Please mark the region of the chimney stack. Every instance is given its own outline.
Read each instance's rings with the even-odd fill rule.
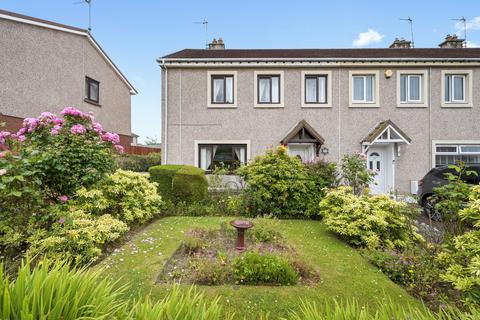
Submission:
[[[209,50],[221,50],[225,49],[225,45],[221,37],[217,41],[215,37],[209,44],[208,47]]]
[[[452,35],[448,34],[443,42],[439,44],[439,47],[442,48],[463,48],[464,46],[464,39],[460,39],[454,34]]]
[[[391,48],[402,48],[406,49],[411,48],[411,41],[406,40],[402,38],[401,39],[397,38],[395,38],[394,42],[388,47]]]

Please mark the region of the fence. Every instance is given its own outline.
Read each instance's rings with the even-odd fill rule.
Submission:
[[[150,153],[157,153],[161,152],[161,148],[157,148],[141,146],[127,146],[129,145],[125,146],[124,145],[125,153],[129,154],[142,155],[146,155]]]

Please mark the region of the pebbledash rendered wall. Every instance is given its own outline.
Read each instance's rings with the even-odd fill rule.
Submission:
[[[22,118],[37,116],[43,111],[50,111],[58,114],[65,106],[72,106],[80,109],[85,112],[92,111],[96,119],[104,126],[105,130],[119,133],[128,145],[131,141],[131,99],[130,90],[85,36],[54,30],[13,21],[0,19],[0,112],[7,116]],[[85,75],[100,82],[100,107],[84,101]]]
[[[329,150],[326,160],[338,162],[344,154],[361,151],[360,141],[381,121],[390,119],[411,138],[411,145],[401,145],[400,155],[395,164],[395,187],[398,192],[405,193],[410,192],[410,181],[421,179],[432,166],[432,140],[480,140],[480,69],[471,66],[451,68],[447,66],[417,67],[413,65],[402,69],[427,71],[428,91],[428,107],[397,107],[397,78],[396,71],[403,68],[391,66],[378,68],[362,67],[361,70],[374,70],[379,72],[379,107],[349,107],[349,72],[356,68],[313,68],[332,72],[332,108],[301,108],[301,72],[309,69],[284,68],[271,71],[284,71],[284,108],[254,108],[254,72],[258,69],[229,69],[237,72],[237,108],[207,108],[207,72],[221,69],[168,68],[168,106],[167,155],[166,162],[172,164],[195,164],[194,140],[250,140],[250,150],[249,159],[264,152],[268,146],[276,145],[297,122],[304,119],[316,129],[325,139],[325,145]],[[449,69],[462,70],[472,70],[473,86],[472,107],[464,108],[441,108],[441,71]],[[165,71],[162,71],[163,98],[165,98]],[[385,69],[393,70],[393,74],[389,79],[384,76]],[[162,118],[166,109],[162,108]]]

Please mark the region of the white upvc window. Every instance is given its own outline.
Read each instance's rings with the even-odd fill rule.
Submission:
[[[349,103],[350,107],[379,107],[379,70],[356,70],[349,72],[349,92],[350,90],[349,99]]]
[[[445,93],[444,100],[446,102],[456,103],[460,102],[461,103],[465,102],[465,93],[466,77],[465,75],[451,74],[445,74],[444,86],[445,84],[444,93]]]
[[[402,74],[400,77],[400,101],[403,103],[418,103],[422,101],[422,75],[416,74]]]
[[[472,70],[443,70],[441,74],[442,74],[441,85],[441,96],[442,107],[473,107],[472,100]]]
[[[434,155],[433,160],[433,166],[436,167],[448,165],[455,165],[460,162],[464,162],[466,164],[480,164],[480,141],[460,141],[456,144],[455,141],[438,141],[434,142],[433,151]]]
[[[352,83],[353,90],[353,94],[352,99],[353,103],[373,103],[375,94],[375,75],[356,75],[352,77],[353,85]]]

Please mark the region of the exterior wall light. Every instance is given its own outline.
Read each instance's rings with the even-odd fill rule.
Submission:
[[[327,147],[323,147],[320,149],[320,153],[323,155],[327,155],[329,153],[329,149]]]

